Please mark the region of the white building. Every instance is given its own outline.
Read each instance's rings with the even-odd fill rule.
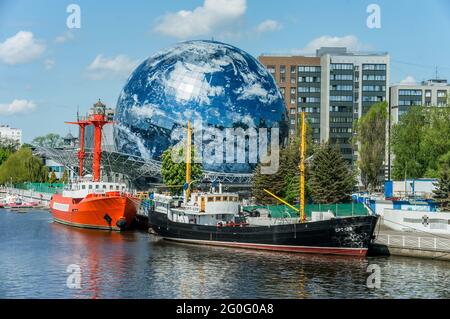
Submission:
[[[448,98],[450,95],[450,86],[447,82],[447,80],[439,79],[430,79],[432,80],[425,81],[419,84],[400,84],[392,85],[390,89],[391,113],[393,123],[397,123],[401,115],[407,112],[408,108],[412,106],[426,106],[424,107],[435,106],[440,107],[447,106]]]
[[[10,139],[15,141],[20,145],[22,145],[22,129],[12,128],[7,125],[0,125],[0,140],[3,139]]]

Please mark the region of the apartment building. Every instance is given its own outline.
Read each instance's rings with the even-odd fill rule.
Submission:
[[[397,123],[401,115],[407,112],[408,108],[412,106],[435,106],[440,107],[447,106],[448,100],[450,96],[450,86],[446,80],[442,79],[432,79],[416,84],[397,84],[390,87],[391,118],[393,123]]]
[[[305,111],[313,131],[313,140],[317,143],[327,141],[338,146],[346,160],[353,164],[357,157],[357,152],[352,143],[354,121],[367,112],[371,105],[380,102],[389,100],[388,87],[390,71],[390,61],[388,53],[374,53],[348,52],[346,48],[327,47],[318,49],[314,57],[261,55],[258,60],[266,66],[278,84],[286,102],[290,118],[290,135],[296,135],[299,120],[298,113]]]
[[[0,139],[7,139],[12,140],[19,144],[20,145],[22,145],[22,129],[12,128],[8,125],[0,125]]]

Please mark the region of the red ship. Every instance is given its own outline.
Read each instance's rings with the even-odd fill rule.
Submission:
[[[50,210],[55,221],[59,223],[77,227],[110,230],[122,230],[129,228],[135,217],[141,201],[129,191],[125,183],[107,182],[101,181],[102,129],[104,125],[113,123],[105,119],[105,105],[99,101],[94,106],[94,112],[85,120],[80,120],[76,122],[67,122],[70,124],[77,124],[80,128],[79,149],[78,153],[79,165],[79,180],[71,184],[64,190],[62,194],[53,194],[50,204]],[[92,179],[82,175],[83,169],[83,162],[85,157],[84,142],[84,137],[85,127],[89,125],[94,125],[94,149],[92,169],[93,173]]]

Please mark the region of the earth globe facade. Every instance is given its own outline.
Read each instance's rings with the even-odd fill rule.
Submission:
[[[201,124],[200,133],[196,133],[194,126],[194,135],[203,135],[203,131],[213,128],[222,132],[228,128],[252,129],[259,132],[261,128],[267,128],[269,143],[274,129],[278,129],[279,143],[286,143],[288,133],[286,108],[282,97],[272,76],[256,59],[249,54],[231,45],[214,41],[198,41],[183,42],[157,53],[146,60],[136,68],[129,78],[118,99],[115,115],[114,138],[117,151],[147,159],[160,160],[164,151],[180,142],[180,132],[187,126],[187,122]],[[203,170],[227,173],[251,173],[257,165],[246,156],[246,161],[226,161],[224,154],[223,162],[203,160]],[[201,138],[201,146],[195,145],[196,151],[205,156],[202,151],[212,140],[213,135],[209,135],[209,139]],[[251,141],[248,139],[236,147],[248,152]]]

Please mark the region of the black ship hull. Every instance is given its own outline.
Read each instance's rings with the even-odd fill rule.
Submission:
[[[221,227],[175,222],[168,220],[167,214],[151,211],[149,215],[149,223],[152,230],[157,234],[168,240],[187,243],[231,247],[305,253],[312,253],[357,256],[365,256],[372,240],[378,216],[366,216],[339,218],[322,221],[293,224],[262,226]]]

